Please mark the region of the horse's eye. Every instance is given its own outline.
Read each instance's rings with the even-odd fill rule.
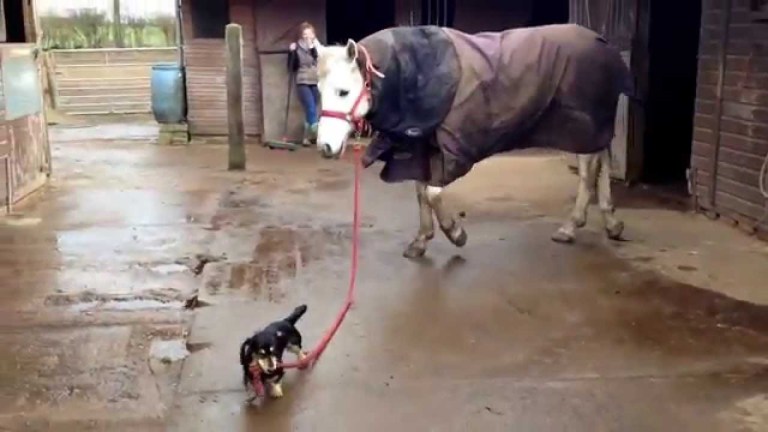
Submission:
[[[340,97],[345,97],[349,95],[349,91],[347,90],[338,90],[338,93]]]

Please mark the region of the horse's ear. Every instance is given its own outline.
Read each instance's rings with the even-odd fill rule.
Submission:
[[[346,48],[347,56],[349,61],[352,62],[356,61],[358,56],[358,48],[357,44],[354,40],[350,39],[349,38]]]

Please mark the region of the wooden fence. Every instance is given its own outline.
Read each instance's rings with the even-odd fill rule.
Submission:
[[[50,98],[54,108],[64,113],[74,115],[147,113],[151,112],[151,96],[150,83],[152,66],[157,63],[172,62],[179,61],[179,48],[138,48],[136,49],[98,49],[52,50],[47,53],[47,63]]]

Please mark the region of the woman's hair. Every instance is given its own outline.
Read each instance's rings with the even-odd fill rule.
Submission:
[[[314,31],[315,29],[313,25],[306,21],[300,24],[299,27],[298,37],[300,38],[302,37],[305,30],[310,29]]]

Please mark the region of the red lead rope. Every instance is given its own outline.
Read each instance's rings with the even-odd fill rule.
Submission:
[[[349,283],[346,299],[333,324],[313,350],[304,358],[300,361],[281,364],[284,369],[304,369],[315,364],[323,353],[337,332],[354,302],[358,265],[358,260],[360,221],[360,186],[362,173],[361,154],[361,149],[360,145],[353,145],[354,180],[353,205],[353,223],[352,240],[351,263]],[[263,387],[260,377],[260,370],[252,370],[254,377],[253,387],[259,394],[263,394]]]

